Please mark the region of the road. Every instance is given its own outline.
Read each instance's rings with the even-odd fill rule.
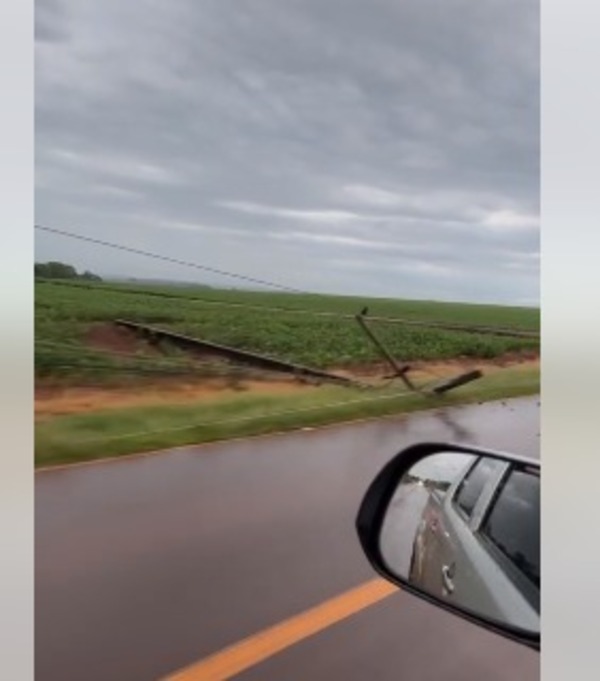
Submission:
[[[539,456],[539,403],[536,397],[472,407],[466,407],[290,434],[221,443],[104,463],[37,472],[36,483],[36,681],[148,681],[162,679],[206,657],[373,580],[375,575],[360,551],[354,528],[355,514],[366,487],[384,463],[403,447],[422,440],[452,440]],[[312,634],[255,664],[242,665],[234,677],[240,681],[394,680],[399,679],[459,681],[509,679],[531,680],[539,678],[539,654],[489,633],[403,593],[396,592]],[[210,678],[199,673],[180,677],[188,681]]]

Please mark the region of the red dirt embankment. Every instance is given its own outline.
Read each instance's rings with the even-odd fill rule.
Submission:
[[[241,391],[261,395],[286,394],[314,389],[315,385],[285,376],[273,378],[272,374],[262,379],[244,379],[234,382],[226,379],[204,378],[189,380],[173,377],[158,376],[139,384],[116,386],[64,386],[38,383],[35,392],[35,419],[44,419],[54,416],[87,412],[106,409],[165,404],[179,404],[225,397],[229,395],[239,395]],[[442,362],[416,362],[410,375],[418,384],[449,376],[474,367],[481,368],[486,375],[510,366],[539,367],[539,357],[511,356],[488,361],[475,361],[471,359],[458,359]],[[352,368],[345,367],[342,373],[375,383],[390,371],[388,367],[379,364]]]

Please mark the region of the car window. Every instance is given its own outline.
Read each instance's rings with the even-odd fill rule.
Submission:
[[[463,512],[467,517],[471,516],[478,500],[486,484],[492,475],[497,471],[500,464],[497,460],[485,457],[479,459],[477,463],[472,467],[463,480],[457,490],[455,498],[455,503]]]
[[[509,475],[500,490],[481,531],[512,563],[524,575],[539,588],[540,582],[540,483],[539,476],[517,470]]]

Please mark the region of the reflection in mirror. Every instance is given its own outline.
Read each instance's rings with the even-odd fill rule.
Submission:
[[[404,475],[387,508],[379,539],[380,551],[388,569],[398,577],[435,598],[502,625],[506,625],[533,633],[539,633],[540,569],[540,489],[539,470],[520,463],[465,453],[444,452],[429,456],[419,461]]]

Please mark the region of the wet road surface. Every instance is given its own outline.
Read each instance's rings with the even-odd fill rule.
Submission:
[[[466,442],[532,456],[539,455],[539,405],[536,397],[472,407],[459,407],[441,412],[400,417],[305,432],[181,449],[159,455],[36,473],[36,681],[148,681],[162,678],[223,648],[375,578],[362,554],[354,530],[355,514],[366,487],[385,462],[404,446],[427,439]],[[403,679],[456,681],[508,679],[533,680],[539,677],[539,654],[477,628],[400,591],[235,676],[242,681]]]

